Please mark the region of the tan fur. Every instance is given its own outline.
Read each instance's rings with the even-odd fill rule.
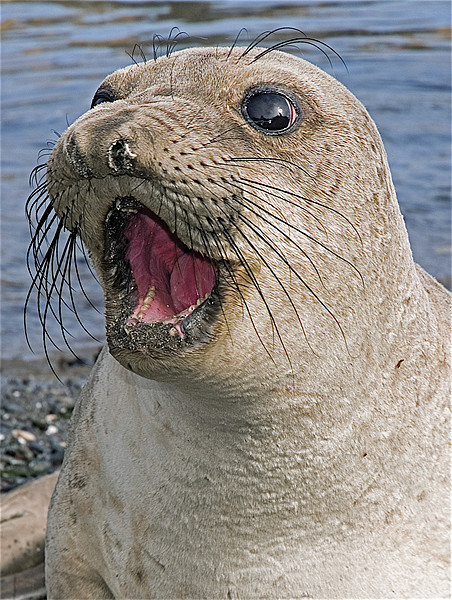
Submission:
[[[87,112],[63,134],[50,157],[47,184],[55,209],[70,229],[77,224],[105,290],[110,351],[104,349],[74,413],[72,436],[50,512],[47,545],[47,579],[50,598],[327,598],[446,597],[449,592],[448,552],[449,496],[448,437],[450,294],[414,264],[380,137],[364,107],[339,82],[303,60],[275,51],[252,63],[258,51],[239,59],[243,50],[193,49],[118,71],[105,80],[120,99]],[[236,194],[243,202],[242,236],[235,232],[235,241],[251,267],[267,306],[223,235],[222,252],[235,266],[243,297],[233,287],[226,293],[212,339],[189,350],[157,354],[150,350],[124,349],[115,336],[119,310],[102,267],[104,221],[115,197],[130,195],[157,212],[186,244],[203,253],[203,238],[194,223],[212,240],[212,222],[225,216]],[[267,136],[250,127],[239,110],[247,90],[260,83],[280,85],[298,98],[304,119],[286,136]],[[134,170],[116,174],[108,158],[110,145],[119,138],[129,139],[128,154]],[[182,216],[192,214],[191,236]],[[283,260],[266,241],[283,250]],[[222,258],[211,244],[212,258]]]

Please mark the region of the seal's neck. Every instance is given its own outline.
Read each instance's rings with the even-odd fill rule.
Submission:
[[[323,536],[335,529],[371,527],[384,519],[378,503],[387,510],[397,504],[401,495],[400,483],[409,477],[410,465],[402,433],[409,417],[403,414],[403,407],[388,408],[380,401],[381,385],[368,380],[367,397],[348,394],[333,382],[319,394],[318,382],[311,382],[304,393],[289,394],[288,390],[262,394],[260,398],[226,397],[214,399],[210,396],[190,395],[165,383],[156,383],[139,378],[136,394],[140,413],[137,426],[143,429],[139,435],[146,439],[151,423],[154,430],[151,443],[159,445],[151,452],[165,455],[165,482],[174,481],[174,495],[186,494],[190,488],[202,504],[205,500],[216,509],[208,517],[214,521],[226,514],[240,522],[249,522],[250,515],[258,516],[264,528],[271,523],[272,535],[286,536],[294,528],[312,536]],[[346,375],[355,381],[361,376],[351,360]],[[384,462],[385,474],[380,470]],[[391,476],[397,470],[398,478]]]

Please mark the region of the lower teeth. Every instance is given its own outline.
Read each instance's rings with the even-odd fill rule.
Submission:
[[[169,335],[173,337],[178,333],[182,338],[184,334],[180,323],[191,314],[202,304],[207,300],[210,295],[209,291],[205,296],[197,299],[196,304],[193,304],[170,319],[162,321],[164,323],[173,324],[169,331]],[[131,316],[127,319],[126,326],[130,327],[136,325],[141,322],[144,322],[146,313],[155,297],[155,287],[151,285],[139,309],[133,312]]]

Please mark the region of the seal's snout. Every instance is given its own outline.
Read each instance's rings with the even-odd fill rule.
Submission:
[[[110,174],[131,174],[136,167],[137,155],[131,148],[132,142],[128,137],[113,138],[109,142],[104,140],[102,144],[98,144],[94,153],[92,147],[92,139],[101,139],[96,136],[96,132],[85,132],[84,135],[80,135],[80,131],[76,129],[70,133],[64,143],[64,148],[66,159],[71,166],[75,171],[78,177],[85,179],[95,176],[106,176]]]
[[[67,131],[61,138],[54,149],[54,157],[67,164],[70,179],[86,179],[106,177],[112,175],[130,174],[136,169],[139,158],[137,147],[144,139],[148,144],[151,135],[141,127],[137,126],[138,119],[136,110],[114,110],[113,106],[90,111],[80,117]]]
[[[115,172],[125,172],[133,170],[137,155],[131,151],[129,141],[125,139],[118,139],[111,144],[108,150],[108,163],[110,168]]]

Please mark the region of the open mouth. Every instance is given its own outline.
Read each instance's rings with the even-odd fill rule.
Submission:
[[[141,323],[152,325],[157,323],[168,325],[168,335],[184,337],[186,327],[195,314],[201,310],[211,297],[217,279],[218,267],[215,261],[189,249],[175,234],[170,231],[166,224],[148,209],[137,203],[117,201],[114,213],[120,213],[122,236],[125,243],[124,262],[130,269],[128,291],[130,306],[123,329],[129,334]]]

